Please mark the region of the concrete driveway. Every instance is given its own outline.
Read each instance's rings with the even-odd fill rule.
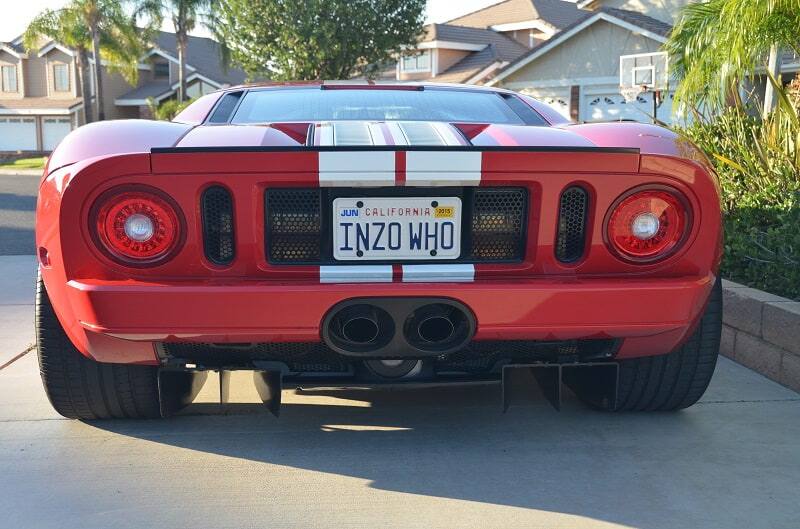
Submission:
[[[234,377],[236,403],[223,408],[213,403],[217,380],[210,379],[198,402],[171,420],[86,423],[62,419],[52,411],[41,388],[33,351],[0,370],[0,527],[29,528],[334,528],[352,527],[445,528],[567,528],[592,527],[797,529],[800,518],[800,396],[728,360],[721,359],[712,386],[701,403],[682,413],[613,415],[591,412],[568,398],[563,412],[555,412],[536,394],[500,414],[498,387],[489,385],[409,390],[333,390],[285,391],[283,415],[277,420],[263,411],[247,373]],[[32,340],[34,259],[30,256],[0,257],[0,366],[18,355]]]

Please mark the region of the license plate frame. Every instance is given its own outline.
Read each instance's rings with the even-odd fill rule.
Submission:
[[[463,250],[462,227],[465,205],[461,197],[455,194],[443,193],[432,196],[341,196],[333,198],[329,212],[332,256],[334,262],[401,262],[418,261],[445,262],[458,260]]]

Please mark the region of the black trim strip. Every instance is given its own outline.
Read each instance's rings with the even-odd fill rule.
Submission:
[[[151,154],[211,153],[216,152],[222,153],[237,152],[327,152],[338,151],[349,152],[372,151],[409,151],[486,152],[528,152],[587,153],[640,154],[640,148],[600,147],[569,147],[547,146],[542,147],[520,146],[470,146],[466,145],[452,146],[432,146],[428,145],[410,146],[397,145],[392,146],[379,145],[381,146],[301,146],[289,148],[282,146],[230,146],[208,147],[155,147],[150,150]]]

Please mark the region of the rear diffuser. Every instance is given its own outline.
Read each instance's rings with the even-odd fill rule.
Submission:
[[[501,384],[503,413],[508,410],[512,397],[512,373],[527,372],[535,380],[544,396],[557,410],[561,409],[563,386],[567,386],[585,402],[599,409],[613,409],[616,405],[618,386],[618,364],[611,362],[575,363],[555,364],[551,363],[521,364],[510,364],[503,366]],[[207,371],[185,371],[170,369],[161,369],[158,374],[158,387],[161,416],[168,417],[192,402],[200,392],[207,378]],[[259,362],[254,365],[253,376],[255,387],[263,403],[274,416],[279,417],[283,384],[283,368],[278,362]],[[229,403],[231,370],[219,369],[219,403]]]
[[[207,371],[185,371],[162,369],[158,371],[158,389],[160,413],[163,418],[172,416],[177,411],[190,404],[200,392],[207,378]]]
[[[158,375],[158,388],[160,412],[162,417],[169,417],[193,402],[206,382],[208,371],[198,370],[187,371],[172,369],[160,369]],[[253,372],[255,387],[262,401],[269,411],[277,417],[280,413],[283,372],[280,368],[273,370],[271,363],[265,362],[258,364]],[[219,376],[219,400],[221,404],[227,404],[230,399],[230,383],[232,370],[221,369],[217,371]]]
[[[561,409],[563,385],[567,385],[580,399],[594,407],[602,409],[614,409],[616,405],[618,386],[618,364],[611,362],[597,362],[599,363],[535,364],[510,364],[503,366],[501,387],[502,391],[502,408],[504,413],[508,410],[513,392],[512,373],[522,371],[530,373],[539,386],[544,396],[557,410]]]

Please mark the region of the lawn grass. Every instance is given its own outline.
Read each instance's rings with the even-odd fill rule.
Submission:
[[[0,168],[9,169],[42,169],[48,157],[33,157],[31,158],[23,158],[11,161],[0,163]]]

